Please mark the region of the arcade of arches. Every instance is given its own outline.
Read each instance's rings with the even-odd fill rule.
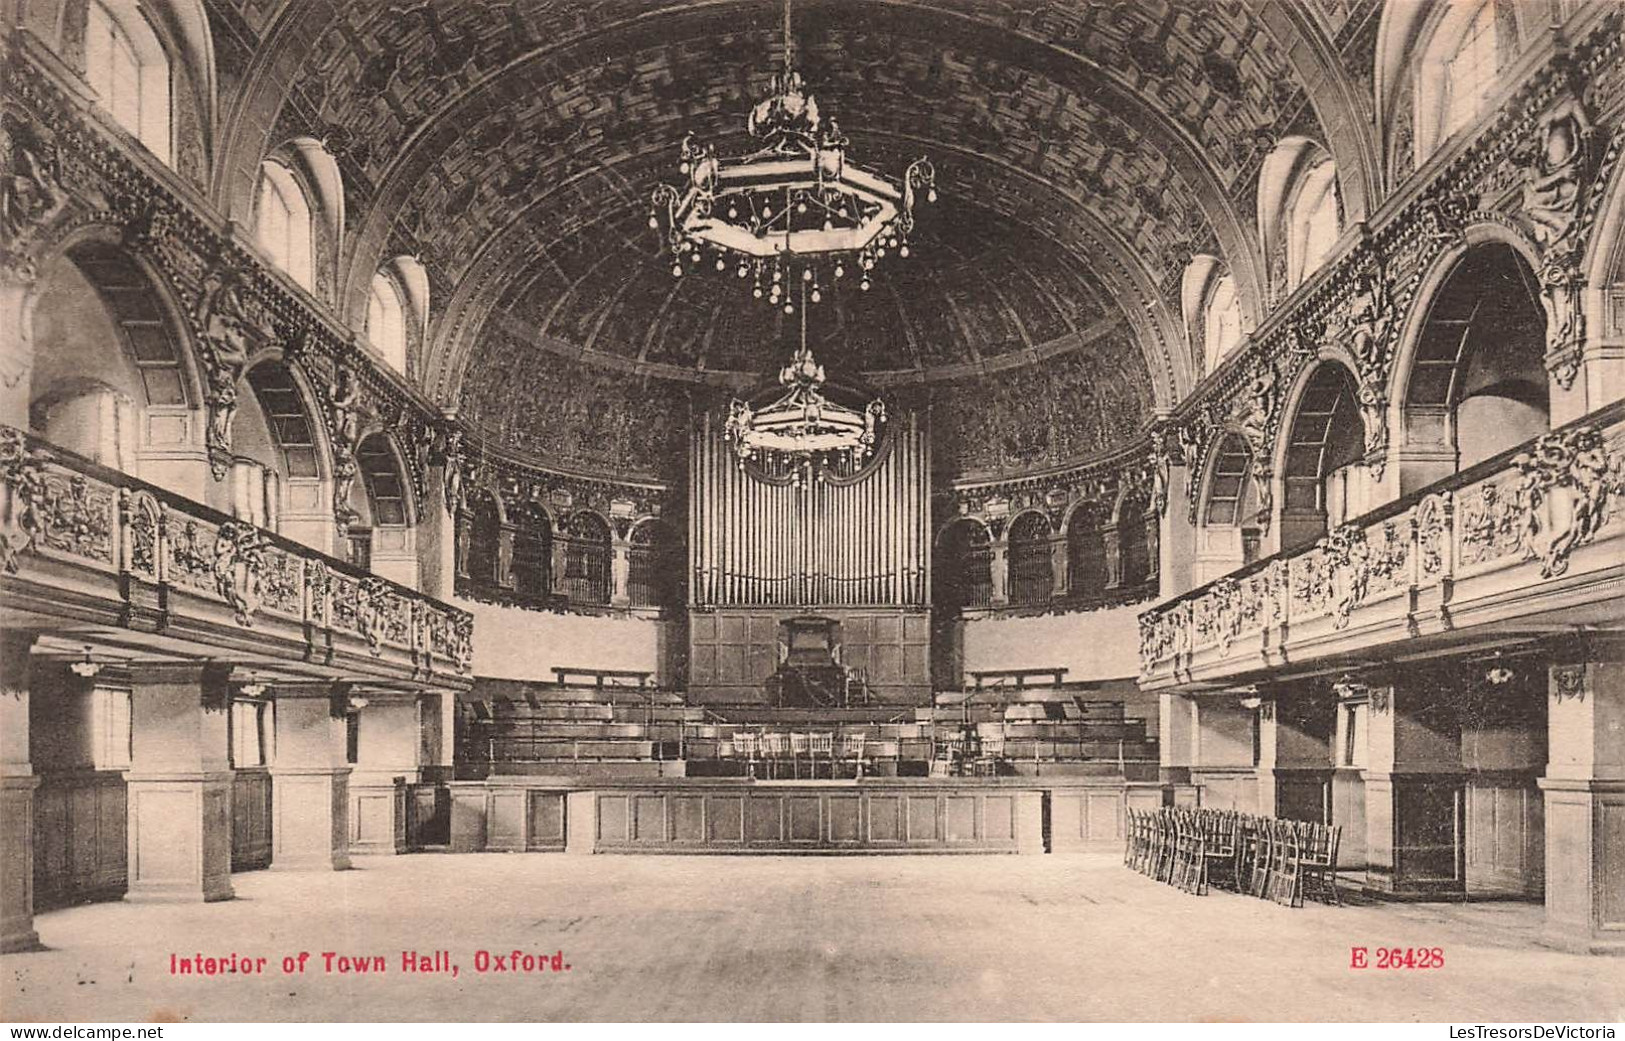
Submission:
[[[1199,806],[1336,825],[1340,885],[1380,896],[1483,897],[1543,904],[1542,942],[1588,952],[1625,950],[1625,167],[1625,52],[1618,4],[1580,0],[1309,0],[1168,7],[811,0],[793,12],[802,72],[867,161],[887,170],[925,153],[941,195],[869,284],[826,283],[805,334],[835,383],[886,403],[872,457],[792,471],[738,458],[723,434],[730,399],[769,387],[798,327],[711,258],[675,280],[645,205],[688,131],[726,142],[775,69],[781,6],[761,0],[614,5],[52,0],[0,6],[7,24],[0,256],[0,683],[4,949],[33,947],[56,907],[103,899],[228,900],[235,873],[270,866],[332,871],[361,855],[422,850],[953,849],[1059,852],[1123,842],[1128,809]]]

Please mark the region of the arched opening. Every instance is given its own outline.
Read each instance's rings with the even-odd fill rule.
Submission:
[[[262,168],[256,227],[256,237],[273,262],[305,289],[314,291],[314,243],[311,208],[308,197],[291,170],[280,162],[267,159]]]
[[[1211,580],[1256,560],[1259,556],[1262,530],[1258,491],[1254,477],[1254,461],[1246,439],[1236,432],[1223,437],[1215,451],[1204,502],[1200,510],[1196,580],[1199,584]]]
[[[1049,603],[1053,589],[1053,572],[1050,540],[1051,528],[1047,518],[1036,512],[1022,513],[1010,526],[1008,547],[1009,597],[1012,606],[1041,606]]]
[[[401,294],[393,279],[379,271],[373,278],[369,294],[365,332],[368,341],[396,371],[404,373],[406,369],[407,347],[406,319]]]
[[[474,489],[468,497],[465,550],[462,554],[470,590],[478,591],[498,584],[499,543],[501,524],[501,517],[495,497],[486,489]]]
[[[334,527],[330,513],[323,508],[322,476],[315,428],[302,391],[289,368],[280,362],[267,360],[251,368],[245,378],[253,394],[240,394],[231,427],[232,458],[229,476],[230,499],[229,510],[237,517],[279,532],[322,551],[329,550]]]
[[[1444,453],[1453,455],[1456,469],[1465,468],[1548,431],[1551,395],[1544,360],[1546,319],[1533,272],[1519,253],[1503,242],[1476,246],[1461,257],[1428,306],[1405,389],[1406,448],[1425,448],[1430,437]]]
[[[938,611],[945,616],[956,615],[963,610],[985,608],[991,604],[992,585],[991,572],[992,555],[990,534],[984,524],[966,517],[952,523],[941,533],[933,563],[933,600]]]
[[[1487,109],[1498,82],[1502,53],[1512,48],[1503,45],[1496,0],[1446,0],[1418,64],[1414,106],[1414,130],[1417,163],[1429,156],[1448,137],[1475,122]]]
[[[1068,569],[1068,585],[1070,596],[1084,600],[1098,599],[1105,594],[1110,575],[1106,558],[1105,528],[1109,522],[1109,510],[1103,503],[1089,502],[1080,505],[1071,512],[1067,527]]]
[[[1345,367],[1334,362],[1322,362],[1311,374],[1299,400],[1289,430],[1284,466],[1281,532],[1282,550],[1296,549],[1323,537],[1329,529],[1364,511],[1364,432],[1352,376]]]
[[[171,138],[171,65],[158,36],[135,0],[90,0],[87,11],[84,42],[87,80],[95,92],[98,104],[113,116],[114,120],[167,165],[173,165]]]
[[[51,442],[127,473],[140,474],[137,458],[142,446],[140,411],[152,407],[184,415],[188,405],[186,385],[179,352],[153,286],[135,261],[115,246],[100,242],[84,243],[53,259],[41,272],[41,292],[34,310],[34,363],[31,373],[28,426]]]
[[[608,526],[597,514],[583,510],[570,515],[563,524],[563,533],[566,537],[563,592],[570,601],[587,604],[608,604],[611,595],[610,552],[610,534]]]
[[[352,563],[409,585],[416,585],[415,548],[412,537],[412,518],[407,481],[398,455],[386,434],[376,432],[364,438],[356,449],[355,458],[362,481],[352,488],[350,504],[356,519],[348,532]]]
[[[654,521],[644,521],[633,529],[629,538],[628,594],[631,605],[637,607],[673,607],[680,603],[684,565],[680,546],[664,525]]]
[[[515,507],[511,514],[514,531],[512,572],[515,592],[520,597],[544,603],[552,594],[552,567],[553,537],[551,520],[541,506],[534,503],[524,503]]]

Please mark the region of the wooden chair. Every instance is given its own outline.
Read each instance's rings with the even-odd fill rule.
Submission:
[[[1268,898],[1289,907],[1301,907],[1303,898],[1302,877],[1301,841],[1295,828],[1291,822],[1273,821],[1271,825],[1273,850],[1268,887]]]
[[[733,737],[733,745],[736,755],[745,759],[746,775],[753,778],[756,776],[756,763],[760,748],[760,738],[758,734],[748,731],[737,731]]]
[[[764,731],[761,738],[761,756],[768,764],[769,777],[777,777],[780,772],[779,768],[789,752],[789,738],[785,733],[778,731]]]
[[[841,734],[840,753],[841,760],[850,762],[853,766],[855,778],[862,779],[867,760],[866,755],[867,737],[866,731],[845,731]]]
[[[817,768],[818,761],[821,756],[829,768],[829,775],[833,780],[834,774],[834,734],[829,732],[810,734],[812,775],[815,779],[818,773]]]
[[[1226,888],[1239,889],[1237,862],[1239,818],[1235,813],[1221,813],[1205,815],[1203,859],[1203,870],[1204,882],[1212,881],[1216,873],[1227,882]]]
[[[793,732],[789,735],[790,753],[792,761],[793,776],[799,779],[799,771],[800,763],[803,758],[810,758],[811,744],[809,735],[804,732]]]
[[[1312,823],[1309,827],[1310,833],[1302,859],[1303,888],[1306,896],[1311,895],[1320,902],[1341,906],[1340,890],[1337,881],[1337,862],[1341,827]]]

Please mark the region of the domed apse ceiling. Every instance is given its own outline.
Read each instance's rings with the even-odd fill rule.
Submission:
[[[1257,7],[1244,1],[1209,5],[963,0],[926,5],[889,0],[798,0],[793,11],[798,64],[826,116],[838,118],[856,163],[897,176],[916,155],[933,160],[941,201],[924,209],[912,258],[882,261],[871,293],[847,285],[811,312],[810,338],[829,369],[877,386],[929,382],[947,399],[1012,399],[1011,388],[1067,383],[1088,391],[952,427],[1010,446],[984,461],[991,467],[1046,463],[1130,437],[1148,418],[1153,386],[1169,385],[1168,364],[1146,365],[1180,346],[1145,342],[1147,294],[1173,300],[1180,270],[1191,252],[1216,251],[1249,220],[1257,166],[1277,135],[1313,122],[1299,80]],[[743,149],[745,111],[765,93],[781,56],[778,2],[433,2],[294,0],[276,21],[277,68],[291,85],[270,137],[315,134],[339,155],[358,255],[419,254],[431,271],[436,345],[420,369],[428,391],[530,452],[558,445],[558,437],[516,433],[562,400],[514,395],[515,376],[550,365],[558,375],[534,390],[569,397],[586,386],[570,374],[599,371],[644,416],[666,381],[742,384],[779,364],[795,333],[730,273],[703,270],[675,280],[647,221],[649,190],[676,177],[677,146],[689,130],[726,153]],[[1076,418],[1089,435],[1055,437],[1060,400],[1102,406],[1107,416]],[[252,31],[259,4],[239,9]]]

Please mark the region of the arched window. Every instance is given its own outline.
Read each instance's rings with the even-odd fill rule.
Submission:
[[[1131,497],[1122,504],[1119,513],[1118,529],[1122,567],[1122,586],[1126,589],[1132,589],[1145,583],[1149,576],[1149,547],[1146,531],[1146,520],[1143,504]]]
[[[1241,312],[1232,277],[1226,274],[1217,280],[1210,291],[1205,312],[1204,341],[1207,371],[1212,372],[1241,342]]]
[[[1474,121],[1484,111],[1497,83],[1500,51],[1495,0],[1452,0],[1431,36],[1418,70],[1415,118],[1417,156],[1419,160],[1432,152],[1443,140]]]
[[[467,551],[467,575],[474,589],[488,588],[498,581],[497,568],[499,560],[500,518],[496,502],[489,492],[475,491],[471,496]]]
[[[1009,585],[1009,599],[1013,606],[1037,606],[1049,603],[1053,589],[1053,574],[1050,541],[1051,528],[1048,521],[1041,513],[1030,512],[1022,514],[1011,526],[1008,551]]]
[[[1335,165],[1328,160],[1318,164],[1304,175],[1297,189],[1289,217],[1288,262],[1289,284],[1295,287],[1316,271],[1335,245],[1340,231]]]
[[[368,340],[390,366],[403,374],[406,370],[407,344],[405,318],[401,297],[393,280],[381,272],[374,275],[369,296],[365,332]]]
[[[933,598],[940,612],[950,616],[968,608],[985,608],[991,603],[991,549],[989,532],[984,525],[973,519],[962,519],[951,524],[942,534],[937,552],[933,559]]]
[[[1104,593],[1109,575],[1105,557],[1104,529],[1108,518],[1108,510],[1101,503],[1086,503],[1073,510],[1067,526],[1069,592],[1074,597],[1086,599],[1098,598]]]
[[[570,516],[565,523],[565,534],[568,540],[565,547],[564,592],[571,601],[592,604],[608,604],[611,593],[609,560],[610,554],[610,536],[607,524],[598,516],[586,510]]]
[[[513,575],[515,592],[522,597],[538,600],[546,600],[552,593],[552,526],[545,512],[539,507],[532,504],[525,504],[514,509]]]
[[[299,284],[308,290],[313,289],[314,256],[312,216],[307,196],[290,169],[278,162],[266,161],[262,166],[257,227],[257,238],[272,260]]]
[[[101,105],[120,124],[166,164],[172,164],[171,139],[171,81],[169,61],[159,41],[135,0],[91,0],[87,15],[85,43],[86,76]]]

